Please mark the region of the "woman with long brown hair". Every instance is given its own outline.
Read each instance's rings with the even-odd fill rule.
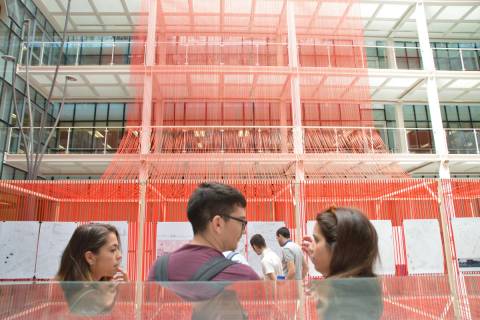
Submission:
[[[98,281],[121,280],[126,280],[127,277],[120,267],[122,257],[120,249],[120,240],[118,230],[113,226],[108,224],[96,223],[90,223],[77,227],[65,249],[62,256],[60,266],[55,279],[59,281]]]
[[[115,304],[117,293],[117,286],[120,281],[128,281],[127,274],[119,267],[122,258],[119,233],[113,225],[98,223],[90,223],[77,227],[63,253],[60,265],[55,280],[62,281],[61,286],[64,292],[65,298],[71,312],[78,315],[97,315],[111,312]]]
[[[378,256],[378,237],[375,229],[369,220],[359,210],[351,208],[339,208],[331,207],[317,215],[313,235],[313,239],[308,236],[303,239],[302,248],[309,256],[316,269],[326,278],[369,277],[375,276],[373,269],[374,264]]]
[[[380,319],[383,308],[381,296],[381,289],[373,269],[379,254],[378,247],[378,238],[375,228],[364,214],[357,209],[349,208],[339,208],[331,207],[317,215],[313,235],[313,239],[307,236],[303,238],[302,248],[309,256],[316,269],[328,280],[312,283],[311,291],[317,300],[317,312],[322,319]]]

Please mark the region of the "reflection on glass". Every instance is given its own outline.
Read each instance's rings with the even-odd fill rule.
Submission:
[[[118,283],[110,282],[63,282],[61,284],[67,304],[71,313],[76,315],[89,316],[107,314],[111,312],[115,304],[117,293],[117,289]]]
[[[318,319],[374,319],[380,319],[383,312],[383,305],[381,289],[379,281],[374,278],[353,278],[349,279],[342,279],[318,281],[313,283],[310,288],[310,293],[316,302],[316,306]]]

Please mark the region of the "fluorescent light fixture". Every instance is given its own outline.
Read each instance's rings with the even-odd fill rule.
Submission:
[[[194,132],[194,136],[197,137],[205,137],[205,131],[203,130],[195,130]]]
[[[104,135],[102,134],[97,130],[95,130],[95,137],[98,138],[104,138]]]

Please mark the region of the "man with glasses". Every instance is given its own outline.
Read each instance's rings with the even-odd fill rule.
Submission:
[[[149,280],[160,281],[211,281],[259,280],[258,276],[254,270],[248,266],[228,260],[223,256],[222,252],[235,250],[240,239],[245,233],[245,229],[247,224],[245,206],[246,208],[246,198],[236,189],[227,185],[216,183],[202,183],[190,196],[187,206],[187,217],[192,226],[194,236],[191,242],[168,255],[161,257],[156,261],[149,274]]]

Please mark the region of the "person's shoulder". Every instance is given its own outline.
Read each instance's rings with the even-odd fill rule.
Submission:
[[[225,269],[221,274],[221,276],[219,275],[222,279],[220,280],[234,280],[238,281],[245,280],[260,280],[259,276],[257,274],[250,266],[239,263],[235,263]]]

